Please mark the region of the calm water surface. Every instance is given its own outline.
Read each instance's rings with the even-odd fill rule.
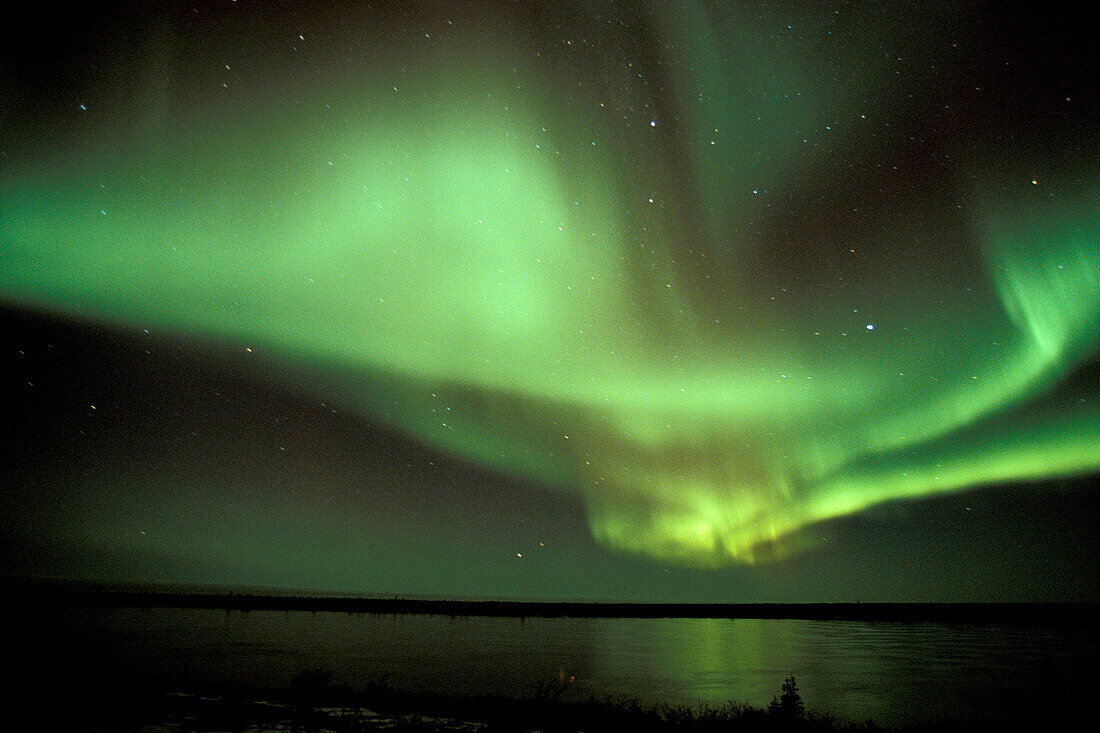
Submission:
[[[320,667],[333,671],[335,680],[359,687],[387,675],[396,687],[460,693],[526,694],[561,675],[575,678],[568,697],[627,697],[646,703],[721,704],[731,700],[765,706],[788,674],[796,676],[808,708],[856,722],[869,718],[886,725],[925,720],[941,715],[1012,717],[1019,711],[1073,703],[1076,695],[1092,695],[1097,683],[1100,646],[1095,631],[1003,626],[774,620],[642,619],[526,619],[260,611],[243,613],[198,609],[69,609],[40,612],[24,624],[30,639],[43,639],[37,653],[50,662],[51,674],[67,685],[88,679],[137,674],[164,681],[285,686],[298,671]]]

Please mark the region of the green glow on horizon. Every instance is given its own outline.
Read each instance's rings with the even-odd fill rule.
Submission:
[[[853,105],[861,86],[896,82],[874,71],[832,88],[816,88],[808,60],[742,25],[737,39],[714,39],[704,20],[687,10],[662,22],[667,29],[694,37],[676,77],[675,108],[651,125],[620,126],[613,116],[595,113],[595,92],[563,100],[561,84],[521,54],[486,56],[457,45],[442,53],[438,69],[412,76],[407,87],[340,85],[302,92],[359,111],[337,119],[302,114],[286,104],[251,118],[248,98],[231,107],[221,127],[167,131],[153,113],[131,140],[9,166],[0,173],[0,296],[13,304],[135,328],[165,329],[235,342],[343,394],[351,407],[459,456],[583,495],[594,536],[608,547],[694,565],[752,562],[796,550],[809,541],[799,529],[880,503],[999,483],[1100,470],[1100,417],[1096,401],[1066,409],[1043,399],[1100,346],[1100,180],[1079,196],[1036,203],[1027,179],[1006,194],[955,193],[976,239],[975,263],[945,224],[949,215],[918,200],[911,220],[890,220],[888,233],[860,229],[858,247],[907,258],[906,241],[930,239],[961,274],[890,266],[856,293],[806,279],[799,293],[776,288],[782,277],[753,270],[767,246],[743,220],[769,217],[754,190],[781,190],[814,166],[796,132],[815,115],[831,119]],[[755,56],[740,83],[771,122],[739,109],[724,42]],[[860,147],[861,123],[851,122],[816,157]],[[677,166],[700,193],[694,202],[664,173]],[[661,141],[675,118],[689,153]],[[806,92],[788,105],[775,91],[793,79]],[[848,256],[848,230],[819,245]],[[1015,174],[973,168],[1003,189]],[[551,109],[570,126],[546,129]]]

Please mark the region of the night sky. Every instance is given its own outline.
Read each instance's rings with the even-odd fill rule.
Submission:
[[[374,595],[683,601],[805,601],[1100,600],[1100,105],[1093,25],[1071,3],[841,2],[268,3],[240,2],[115,4],[67,13],[37,7],[0,50],[0,357],[5,441],[0,456],[0,571],[10,577],[297,588]]]

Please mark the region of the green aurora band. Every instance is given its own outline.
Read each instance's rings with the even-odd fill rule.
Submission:
[[[1094,160],[1033,159],[987,135],[979,99],[967,119],[928,147],[950,163],[919,164],[910,150],[900,171],[878,172],[921,117],[910,93],[928,87],[930,70],[964,32],[968,11],[924,2],[903,19],[872,9],[798,16],[811,30],[787,39],[749,10],[693,5],[633,18],[649,35],[580,17],[562,32],[505,17],[494,31],[460,9],[433,37],[374,43],[361,65],[317,62],[293,73],[276,65],[235,92],[218,83],[214,63],[193,65],[153,44],[142,62],[156,71],[129,93],[110,69],[100,72],[115,109],[103,113],[91,105],[52,142],[30,141],[0,167],[0,297],[11,304],[132,329],[166,330],[251,348],[273,377],[344,395],[346,406],[468,461],[584,496],[594,537],[610,548],[703,567],[782,556],[811,542],[803,528],[880,503],[1005,482],[1088,473],[1100,468],[1099,402],[1059,398],[1058,387],[1100,348],[1100,193]],[[213,29],[211,59],[234,39]]]

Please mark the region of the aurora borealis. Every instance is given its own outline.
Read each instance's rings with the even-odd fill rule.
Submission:
[[[386,436],[363,469],[397,512],[406,480],[445,495],[451,476],[408,469],[411,451],[453,462],[466,481],[578,503],[600,551],[675,572],[766,573],[774,561],[825,552],[817,527],[896,502],[1094,477],[1100,469],[1100,177],[1094,61],[1084,21],[1055,6],[1042,19],[1002,3],[490,3],[287,6],[237,2],[116,9],[40,24],[4,63],[0,208],[0,291],[14,335],[41,328],[91,329],[112,348],[192,351],[211,375],[227,368],[237,389],[288,396],[362,422],[364,444]],[[166,459],[149,472],[144,460],[102,447],[109,470],[81,483],[55,458],[9,458],[7,473],[22,484],[7,500],[39,535],[63,515],[55,543],[108,543],[141,555],[136,516],[237,516],[224,484],[259,460],[234,442],[266,431],[235,412],[216,474]],[[360,509],[303,489],[302,510],[346,565],[374,563]],[[216,554],[226,564],[264,563],[263,545],[279,544],[276,563],[303,564],[272,510],[262,537],[245,530]],[[321,467],[332,448],[313,428],[295,433],[302,459],[280,476],[298,487],[340,472]],[[177,527],[155,552],[197,557],[220,540]],[[27,413],[44,409],[22,375],[9,386]],[[4,358],[25,365],[28,347],[11,337]],[[341,588],[379,591],[349,571]],[[173,376],[163,382],[183,394],[195,385]],[[187,416],[181,422],[207,426],[218,418]],[[262,501],[238,510],[255,519]],[[1095,516],[1065,520],[1088,528]]]

